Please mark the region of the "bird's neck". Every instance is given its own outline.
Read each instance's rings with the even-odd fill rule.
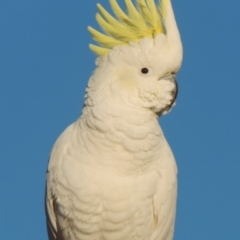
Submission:
[[[125,105],[120,105],[113,102],[105,101],[93,106],[85,106],[82,115],[77,122],[79,127],[82,140],[85,145],[85,149],[88,149],[88,153],[93,154],[97,153],[103,156],[109,156],[125,169],[131,169],[134,171],[143,171],[143,168],[147,168],[152,163],[157,160],[156,157],[160,154],[156,154],[161,148],[162,143],[165,139],[157,119],[155,115],[149,111],[141,111]],[[97,161],[101,161],[101,157],[99,157]]]

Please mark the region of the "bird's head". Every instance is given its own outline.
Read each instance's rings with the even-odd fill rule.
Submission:
[[[99,3],[97,6],[100,13],[97,13],[96,18],[99,24],[105,33],[101,33],[90,27],[88,28],[94,39],[101,46],[90,45],[91,50],[101,57],[97,61],[98,67],[90,85],[96,84],[99,89],[105,85],[112,90],[108,91],[113,93],[114,97],[123,99],[146,109],[150,109],[157,113],[161,114],[171,109],[177,94],[177,85],[175,77],[181,66],[183,53],[181,40],[175,19],[170,0],[162,0],[159,6],[152,0],[136,0],[136,5],[133,4],[131,0],[125,0],[127,13],[123,12],[116,0],[110,0],[111,7],[117,18],[112,17]]]

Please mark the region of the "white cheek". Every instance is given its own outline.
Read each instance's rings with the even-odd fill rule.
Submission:
[[[128,68],[123,68],[125,69],[121,69],[117,70],[115,74],[116,78],[116,82],[117,86],[118,86],[126,90],[132,90],[136,88],[138,84],[136,72],[134,69]]]

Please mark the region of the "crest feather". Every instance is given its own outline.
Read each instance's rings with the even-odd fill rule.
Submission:
[[[125,3],[127,8],[128,14],[131,19],[136,19],[136,21],[142,21],[141,15],[139,13],[132,2],[132,0],[125,0]]]
[[[108,54],[111,49],[109,49],[101,47],[91,44],[89,44],[89,48],[94,52],[99,54],[97,55],[104,55]]]
[[[161,3],[161,8],[160,9],[162,17],[165,18],[167,14],[167,5],[170,0],[162,0]]]
[[[118,18],[130,31],[134,31],[134,29],[138,29],[140,23],[140,25],[145,24],[145,23],[141,17],[141,16],[135,8],[133,4],[132,5],[134,8],[136,12],[135,16],[133,17],[132,17],[129,15],[128,15],[121,9],[116,0],[110,0],[110,3],[112,7],[112,9],[114,13]],[[132,4],[131,0],[129,1],[125,0],[126,4],[127,2],[131,2]],[[136,31],[134,34],[137,35]]]
[[[125,3],[127,10],[126,12],[123,11],[117,2],[117,0],[110,0],[110,3],[112,10],[116,17],[114,17],[109,13],[99,4],[96,5],[99,11],[96,16],[97,22],[104,32],[104,34],[90,27],[87,28],[91,34],[96,42],[100,44],[100,47],[92,45],[90,45],[91,50],[95,52],[98,55],[104,55],[108,53],[114,46],[122,45],[126,45],[130,42],[137,42],[141,39],[145,37],[154,37],[160,33],[164,33],[163,21],[166,10],[167,2],[171,0],[162,0],[161,7],[156,4],[154,0],[136,0],[136,5],[133,4],[132,0],[125,0]]]
[[[156,6],[154,0],[150,1],[151,0],[138,0],[139,9],[142,14],[142,15],[146,22],[148,24],[153,28],[155,27],[156,10]],[[154,4],[153,11],[150,10],[153,10],[149,8],[149,2],[152,2]],[[156,19],[157,20],[159,21],[159,19]],[[148,5],[147,3],[148,1]],[[159,15],[158,17],[160,17]],[[157,14],[158,16],[158,13]]]
[[[106,35],[96,30],[91,27],[88,27],[88,31],[92,34],[94,40],[98,42],[108,48],[112,48],[117,45],[122,45],[125,43],[121,41],[119,41],[119,40],[108,35]]]
[[[133,31],[125,26],[126,25],[121,24],[120,25],[118,21],[115,25],[112,21],[112,24],[110,24],[98,13],[97,12],[96,19],[97,21],[99,25],[100,25],[104,32],[105,32],[109,35],[119,39],[121,41],[125,42],[130,38],[132,39],[137,38]]]

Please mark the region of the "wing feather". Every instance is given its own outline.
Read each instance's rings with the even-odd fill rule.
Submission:
[[[47,221],[47,226],[48,236],[49,240],[59,240],[61,239],[57,238],[57,231],[56,218],[54,210],[54,199],[50,197],[48,192],[46,188],[46,197],[45,206],[45,210]]]
[[[174,227],[175,221],[176,210],[177,188],[177,168],[174,157],[170,148],[167,142],[165,140],[165,144],[163,152],[161,156],[162,161],[158,171],[160,176],[159,181],[158,188],[156,194],[153,199],[153,204],[154,226],[154,230],[150,240],[159,240],[157,239],[172,240],[173,238]]]

